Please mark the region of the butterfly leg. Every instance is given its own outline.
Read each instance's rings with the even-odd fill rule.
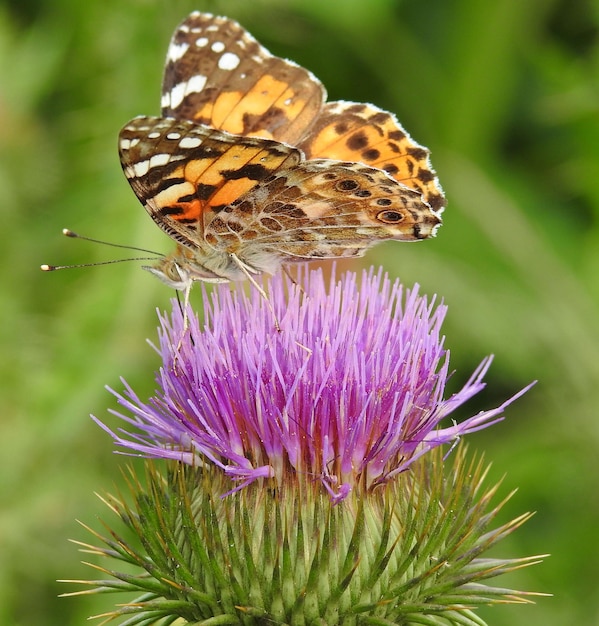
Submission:
[[[183,305],[179,300],[179,306],[182,306],[183,320],[183,326],[181,334],[179,340],[177,344],[174,362],[175,366],[185,335],[189,328],[189,320],[188,311],[191,287],[193,283],[190,281],[186,286],[184,290]],[[178,292],[177,293],[177,299],[179,299]],[[192,341],[193,344],[193,338]]]
[[[305,295],[306,293],[302,285],[298,282],[296,280],[291,273],[288,267],[286,266],[282,266],[281,270],[287,277],[295,287],[299,290],[301,294]]]
[[[277,332],[281,332],[280,324],[268,296],[264,290],[254,277],[250,268],[240,260],[238,256],[233,253],[230,253],[230,257],[246,276],[251,283],[257,290],[263,298],[273,317],[275,327]]]

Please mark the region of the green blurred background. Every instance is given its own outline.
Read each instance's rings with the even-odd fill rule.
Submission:
[[[395,113],[417,141],[429,146],[449,203],[438,239],[416,245],[384,244],[371,251],[363,263],[383,263],[388,271],[443,297],[450,307],[445,329],[455,369],[453,389],[462,383],[485,354],[496,354],[487,390],[467,408],[469,413],[495,405],[535,378],[540,383],[508,411],[508,420],[469,439],[493,463],[491,478],[504,480],[503,494],[518,487],[501,520],[532,509],[539,513],[495,551],[498,556],[512,557],[551,552],[547,562],[503,579],[505,585],[556,594],[531,606],[497,607],[480,612],[492,625],[599,624],[599,421],[596,408],[599,397],[599,68],[599,3],[580,0],[252,0],[4,0],[0,6],[0,180],[2,303],[0,309],[2,415],[0,419],[0,623],[10,625],[82,625],[90,614],[105,612],[118,597],[56,598],[70,588],[55,579],[94,577],[69,539],[89,540],[76,518],[97,526],[96,517],[112,518],[92,492],[112,489],[126,460],[112,454],[111,440],[88,417],[89,412],[104,418],[114,403],[103,385],[119,386],[122,375],[143,395],[153,390],[153,372],[159,361],[144,340],[155,337],[155,307],[166,307],[173,293],[133,263],[44,275],[38,264],[91,262],[115,258],[115,250],[60,237],[62,227],[111,241],[169,251],[173,245],[150,221],[121,174],[115,143],[119,128],[134,115],[158,113],[162,65],[171,31],[192,9],[208,10],[236,18],[272,51],[310,68],[327,86],[330,98],[370,101]]]

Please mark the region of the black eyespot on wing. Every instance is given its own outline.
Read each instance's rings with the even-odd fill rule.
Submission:
[[[335,188],[339,191],[353,191],[359,188],[359,184],[356,180],[350,179],[342,179],[335,184]]]
[[[403,221],[404,217],[400,212],[391,210],[385,210],[387,211],[382,211],[378,213],[376,217],[381,221],[385,223],[393,224]]]

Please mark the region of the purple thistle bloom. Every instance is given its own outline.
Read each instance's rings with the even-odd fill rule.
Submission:
[[[270,280],[268,304],[254,288],[248,297],[240,288],[233,291],[227,286],[217,286],[210,296],[204,291],[205,322],[202,327],[191,309],[187,311],[189,330],[184,332],[184,317],[175,302],[171,316],[160,316],[160,353],[163,363],[157,375],[158,392],[144,403],[127,383],[123,394],[110,390],[130,415],[112,411],[135,429],[114,432],[99,422],[124,449],[146,456],[173,459],[192,464],[214,463],[236,482],[233,492],[260,478],[273,478],[278,483],[301,476],[320,481],[335,502],[344,499],[353,488],[371,489],[397,476],[429,450],[501,420],[504,409],[528,387],[498,407],[442,429],[440,422],[485,386],[483,379],[492,361],[486,357],[461,390],[444,400],[450,353],[444,348],[440,330],[447,308],[418,295],[418,286],[405,290],[398,281],[392,283],[381,271],[364,272],[359,289],[353,272],[332,280],[327,290],[322,272],[306,270],[301,290],[278,275]],[[281,331],[277,333],[269,302],[280,322]]]

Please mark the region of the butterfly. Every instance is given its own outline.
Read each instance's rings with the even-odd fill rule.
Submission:
[[[119,152],[123,170],[135,194],[158,226],[178,243],[175,251],[147,269],[169,285],[188,292],[194,281],[223,282],[245,279],[264,273],[273,274],[286,264],[319,259],[361,256],[372,245],[387,240],[413,241],[435,236],[446,200],[429,161],[429,151],[412,140],[393,115],[370,104],[341,101],[326,102],[326,91],[316,76],[293,62],[272,55],[234,20],[194,11],[176,30],[168,48],[162,88],[162,117],[136,117],[119,132]]]

